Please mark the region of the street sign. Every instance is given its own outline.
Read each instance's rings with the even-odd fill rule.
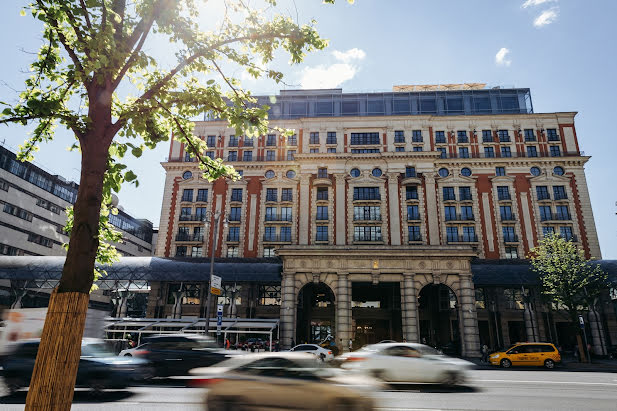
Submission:
[[[585,325],[583,317],[579,315],[579,325],[581,329],[584,329],[585,327]]]
[[[222,304],[217,304],[217,314],[218,316],[222,316],[223,312],[224,305]]]
[[[222,284],[221,277],[213,275],[211,277],[211,294],[213,294],[219,296],[221,295]]]

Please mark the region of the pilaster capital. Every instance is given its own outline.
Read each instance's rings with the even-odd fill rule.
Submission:
[[[345,175],[347,174],[334,174],[335,180],[337,185],[340,184],[344,184],[347,176]]]
[[[434,185],[435,183],[435,178],[433,174],[431,173],[424,173],[423,176],[425,181],[427,185],[429,184]]]
[[[311,176],[308,174],[303,174],[305,173],[301,174],[300,174],[298,178],[299,178],[301,184],[308,184]]]
[[[400,176],[400,173],[391,172],[387,172],[386,175],[390,184],[397,184]]]

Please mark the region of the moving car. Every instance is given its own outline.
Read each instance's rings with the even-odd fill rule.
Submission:
[[[146,343],[132,348],[128,348],[121,351],[118,355],[119,356],[125,356],[129,357],[134,356],[138,356],[143,355],[148,353],[147,348],[149,345]]]
[[[201,335],[185,334],[167,334],[152,336],[144,339],[147,348],[140,357],[150,362],[157,377],[162,377],[182,375],[187,375],[189,370],[193,368],[210,366],[228,358],[234,353],[221,348],[212,340]]]
[[[490,354],[489,360],[492,365],[498,365],[504,368],[509,368],[512,366],[543,366],[549,369],[553,369],[557,363],[561,363],[561,355],[555,346],[550,343],[517,343],[508,349]]]
[[[470,362],[446,356],[434,348],[419,343],[384,343],[368,345],[357,351],[341,355],[342,362],[341,367],[348,370],[372,375],[387,382],[402,383],[434,383],[450,385],[462,384],[466,381],[468,370],[474,366]]]
[[[107,388],[119,389],[124,388],[133,383],[145,380],[152,376],[152,371],[146,361],[135,358],[119,357],[112,353],[101,340],[91,339],[83,339],[82,344],[82,351],[76,381],[76,387],[88,387],[95,392],[99,392]],[[39,346],[39,339],[15,344],[10,348],[10,353],[3,358],[2,363],[4,379],[9,391],[13,392],[29,386]]]
[[[335,358],[331,349],[324,348],[316,344],[299,344],[289,350],[295,352],[304,352],[312,354],[316,356],[323,361],[331,361]]]
[[[269,352],[239,356],[221,363],[214,367],[194,370],[190,373],[196,375],[192,385],[207,387],[206,405],[208,410],[277,409],[310,410],[372,410],[374,406],[372,398],[368,397],[367,393],[373,392],[382,387],[381,383],[372,378],[346,375],[342,370],[327,367],[313,356],[305,353],[287,352]]]

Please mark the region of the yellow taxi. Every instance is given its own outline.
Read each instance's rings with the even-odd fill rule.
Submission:
[[[498,365],[504,368],[509,368],[513,366],[543,366],[549,369],[553,369],[557,363],[561,362],[561,357],[556,347],[550,343],[517,343],[508,349],[490,354],[489,359],[491,365]]]

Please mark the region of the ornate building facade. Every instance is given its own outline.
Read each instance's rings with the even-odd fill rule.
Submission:
[[[209,255],[213,246],[214,214],[220,212],[216,256],[232,258],[259,258],[279,256],[283,262],[280,296],[281,331],[283,347],[300,340],[316,340],[333,333],[339,343],[352,339],[361,343],[384,339],[423,341],[441,346],[456,345],[462,355],[478,355],[481,340],[505,340],[502,331],[491,330],[497,319],[483,317],[471,271],[472,260],[521,260],[547,233],[557,233],[578,243],[588,257],[601,258],[584,170],[588,158],[580,151],[574,123],[575,112],[533,113],[529,89],[487,89],[479,85],[461,85],[457,87],[419,86],[396,87],[393,93],[350,94],[337,90],[282,91],[276,98],[259,98],[270,105],[270,125],[296,130],[293,136],[285,137],[277,133],[251,138],[240,136],[216,119],[197,122],[194,132],[208,143],[208,157],[224,159],[244,176],[239,182],[220,180],[211,183],[201,177],[197,165],[179,142],[172,139],[167,160],[161,164],[167,172],[156,255],[163,257],[200,257]],[[532,314],[517,317],[516,333],[534,328]]]

